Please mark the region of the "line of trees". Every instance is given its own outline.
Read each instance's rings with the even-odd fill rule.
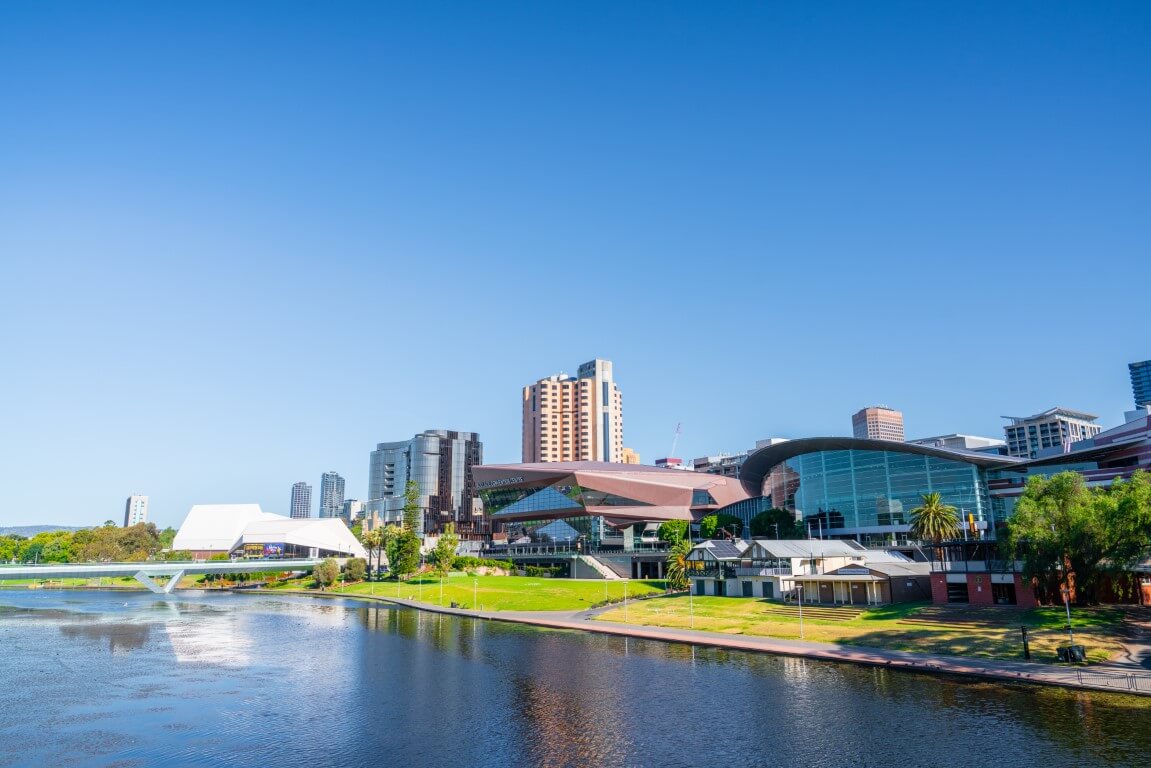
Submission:
[[[1089,488],[1077,472],[1064,472],[1049,477],[1039,476],[1030,478],[1011,518],[1007,522],[1006,553],[1023,562],[1023,576],[1034,580],[1040,599],[1049,602],[1061,602],[1063,588],[1071,591],[1077,604],[1093,604],[1099,601],[1101,585],[1109,578],[1117,590],[1136,588],[1129,575],[1134,567],[1151,553],[1151,475],[1137,470],[1129,480],[1115,480],[1109,488]]]
[[[152,523],[142,523],[124,528],[110,521],[103,526],[72,531],[53,531],[43,532],[29,538],[16,535],[0,536],[0,562],[41,563],[114,562],[139,562],[163,556],[167,559],[180,559],[189,553],[168,553],[176,532],[171,528],[160,530]]]

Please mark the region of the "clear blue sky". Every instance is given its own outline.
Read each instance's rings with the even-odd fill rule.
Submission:
[[[488,461],[519,461],[521,386],[594,357],[612,358],[625,400],[626,441],[649,461],[667,453],[678,421],[681,457],[744,449],[757,438],[849,433],[851,412],[878,401],[904,410],[910,437],[956,431],[1001,436],[1001,414],[1029,414],[1057,404],[1088,410],[1114,425],[1132,404],[1125,363],[1151,357],[1148,315],[1151,258],[1151,3],[421,2],[9,2],[0,3],[0,479],[0,524],[118,520],[129,492],[149,493],[155,522],[176,525],[193,502],[256,502],[284,514],[292,484],[334,468],[348,478],[348,496],[365,497],[371,447],[432,427],[479,431]]]

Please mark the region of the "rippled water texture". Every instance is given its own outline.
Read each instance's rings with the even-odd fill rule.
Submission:
[[[0,766],[459,766],[898,766],[1136,766],[1151,752],[1151,701],[1118,696],[976,683],[841,665],[455,619],[375,604],[302,598],[196,594],[162,597],[136,593],[0,591]]]

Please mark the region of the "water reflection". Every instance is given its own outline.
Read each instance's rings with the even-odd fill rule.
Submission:
[[[59,764],[61,754],[77,765],[139,764],[258,766],[313,766],[326,763],[354,767],[396,762],[409,766],[470,766],[781,765],[930,766],[954,760],[1009,766],[1134,765],[1151,747],[1149,700],[945,679],[867,668],[441,616],[378,604],[244,595],[190,595],[160,599],[86,593],[45,599],[0,594],[0,633],[7,652],[0,658],[0,765]]]
[[[69,638],[79,638],[106,643],[109,651],[113,653],[142,648],[150,637],[151,625],[136,623],[80,623],[60,625],[59,629],[62,635]]]

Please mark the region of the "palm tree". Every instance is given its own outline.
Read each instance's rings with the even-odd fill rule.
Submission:
[[[379,554],[383,544],[383,530],[378,526],[363,533],[361,538],[362,542],[369,554],[369,566],[372,559],[372,555],[375,554],[376,568],[377,577],[381,569],[381,558]]]
[[[682,540],[675,543],[671,548],[666,563],[666,576],[669,589],[676,590],[683,590],[689,587],[687,573],[688,555],[692,548],[691,542],[687,540]]]
[[[922,504],[911,512],[910,536],[921,540],[929,540],[937,546],[944,540],[957,538],[961,529],[955,507],[943,503],[940,493],[933,492],[922,495]]]

